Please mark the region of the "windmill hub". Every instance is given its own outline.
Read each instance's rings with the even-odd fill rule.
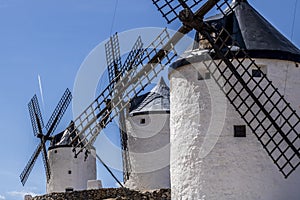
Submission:
[[[50,141],[54,138],[53,137],[44,135],[45,134],[40,133],[38,135],[37,133],[37,138],[39,138],[43,140],[44,141]]]
[[[191,9],[186,8],[179,13],[179,19],[184,22],[192,22],[194,17],[193,13],[189,10]]]

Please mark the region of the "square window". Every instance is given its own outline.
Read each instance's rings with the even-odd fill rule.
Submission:
[[[252,77],[262,77],[262,74],[261,70],[257,69],[252,69]]]
[[[210,79],[211,77],[210,73],[208,72],[206,72],[205,75],[205,79]]]
[[[145,124],[146,120],[145,122],[145,118],[141,118],[143,119],[140,119],[140,124]]]
[[[198,72],[198,80],[204,80],[203,76]]]
[[[246,137],[246,126],[244,125],[234,125],[234,137]]]
[[[72,174],[72,171],[70,170],[69,169],[68,174]]]
[[[65,191],[68,192],[73,192],[75,190],[72,188],[66,188]]]

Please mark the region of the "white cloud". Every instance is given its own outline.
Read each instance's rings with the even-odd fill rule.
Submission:
[[[1,195],[0,196],[0,200],[5,200],[6,199],[5,196]]]

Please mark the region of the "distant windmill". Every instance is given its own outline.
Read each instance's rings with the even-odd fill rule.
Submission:
[[[63,95],[51,116],[48,122],[45,127],[39,105],[38,100],[35,94],[28,105],[34,136],[40,139],[40,142],[21,174],[20,177],[22,183],[24,186],[26,182],[40,153],[42,152],[43,162],[45,169],[47,181],[48,182],[50,178],[51,173],[51,169],[49,167],[49,162],[47,154],[47,149],[46,142],[52,140],[52,136],[57,127],[67,108],[71,101],[72,97],[71,92],[67,88]]]

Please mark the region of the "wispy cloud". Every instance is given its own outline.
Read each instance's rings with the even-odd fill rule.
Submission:
[[[5,196],[1,195],[0,196],[0,200],[5,200],[6,199]]]
[[[33,193],[35,192],[23,191],[10,191],[12,192],[8,192],[8,196],[9,195],[13,197],[22,197],[22,198],[26,195],[36,196],[40,194]],[[1,200],[1,196],[0,198]]]
[[[43,95],[42,83],[40,75],[38,73],[38,79],[40,92],[41,96],[43,109],[45,110],[44,96]]]

